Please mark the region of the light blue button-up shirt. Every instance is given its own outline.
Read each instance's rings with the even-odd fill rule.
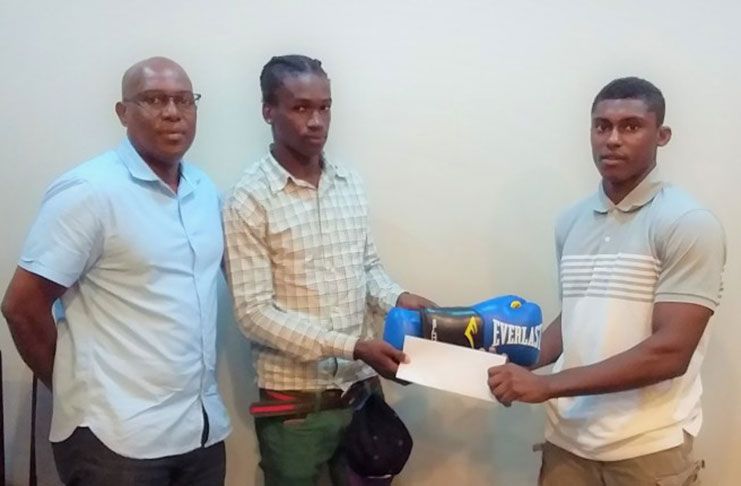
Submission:
[[[223,250],[223,237],[218,190],[204,173],[188,163],[181,163],[181,176],[177,194],[159,179],[126,139],[120,146],[78,166],[57,179],[46,192],[39,215],[30,231],[19,266],[68,288],[61,300],[65,316],[59,320],[53,379],[54,403],[50,439],[55,442],[64,440],[79,426],[87,426],[107,447],[124,456],[145,459],[185,453],[201,446],[204,408],[211,428],[206,446],[225,439],[231,427],[215,380],[217,300],[217,287]]]

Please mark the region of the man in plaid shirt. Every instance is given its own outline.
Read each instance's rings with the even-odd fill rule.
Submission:
[[[404,291],[390,279],[382,267],[370,233],[368,207],[360,174],[327,158],[323,153],[330,123],[331,97],[329,80],[319,61],[300,55],[273,57],[264,67],[260,77],[263,100],[263,117],[272,128],[274,142],[264,158],[246,170],[224,205],[228,276],[233,294],[236,320],[242,331],[251,341],[262,401],[307,404],[315,412],[255,418],[266,485],[314,485],[322,465],[328,464],[334,485],[348,484],[350,474],[342,454],[341,441],[353,411],[341,397],[361,388],[381,391],[376,373],[393,380],[404,355],[382,340],[371,338],[366,317],[367,303],[385,312],[394,306],[416,309],[436,306],[432,301]]]

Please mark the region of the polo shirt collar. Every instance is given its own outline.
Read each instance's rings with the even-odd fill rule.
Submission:
[[[605,193],[602,182],[600,182],[593,206],[594,211],[605,214],[614,208],[624,213],[629,213],[641,208],[650,202],[665,184],[661,179],[656,166],[650,173],[627,195],[617,204],[614,204]]]
[[[164,183],[143,159],[133,146],[127,136],[121,143],[116,151],[122,161],[128,170],[132,177],[143,181]],[[190,164],[184,163],[181,159],[180,166],[180,176],[191,188],[195,188],[201,181],[201,176]],[[186,193],[190,192],[190,189],[185,189]],[[184,192],[179,190],[179,193]]]

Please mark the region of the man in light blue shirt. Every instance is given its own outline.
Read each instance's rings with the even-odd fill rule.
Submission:
[[[201,170],[181,160],[195,138],[197,95],[184,69],[167,58],[152,58],[133,65],[122,78],[122,98],[115,110],[128,135],[120,146],[80,165],[60,177],[48,189],[1,307],[21,356],[43,383],[52,388],[54,399],[51,435],[58,472],[66,485],[223,485],[225,456],[223,441],[231,429],[214,375],[218,277],[224,249],[217,188]],[[50,312],[53,302],[60,299],[65,315],[55,323]]]

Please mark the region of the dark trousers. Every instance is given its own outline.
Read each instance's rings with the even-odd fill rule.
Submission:
[[[58,472],[63,483],[68,486],[223,486],[225,475],[225,450],[223,441],[209,447],[203,447],[184,454],[153,459],[133,459],[121,456],[108,448],[87,428],[81,427],[75,430],[71,436],[62,442],[51,443]]]

